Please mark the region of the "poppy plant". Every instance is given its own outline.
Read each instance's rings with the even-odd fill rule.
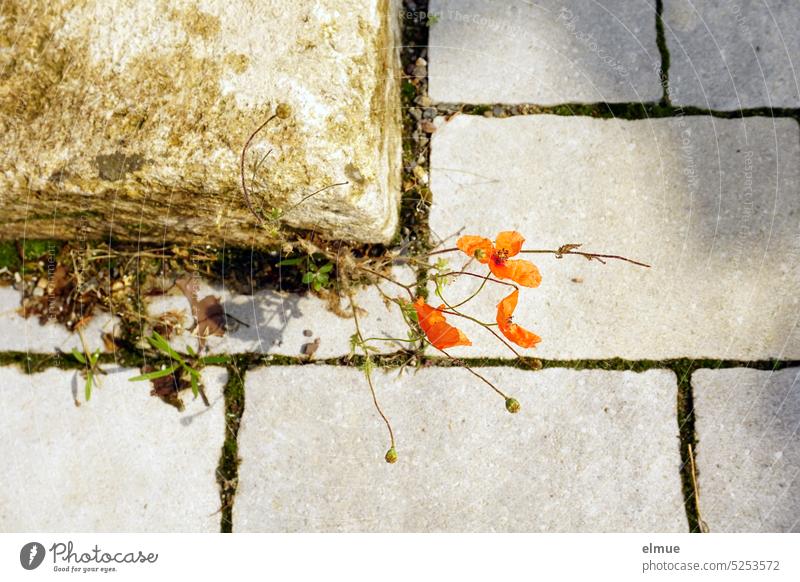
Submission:
[[[484,264],[488,264],[490,271],[497,277],[503,279],[509,279],[524,287],[537,287],[541,282],[541,276],[537,267],[532,263],[526,260],[512,260],[508,259],[519,253],[525,240],[520,233],[513,231],[503,231],[498,234],[494,245],[489,239],[472,235],[462,236],[456,243],[457,248]]]
[[[531,348],[541,341],[540,337],[533,333],[512,322],[512,315],[517,305],[518,299],[519,291],[515,290],[498,304],[496,320],[500,330],[505,337],[514,343],[524,348]]]
[[[444,349],[456,346],[468,346],[472,345],[470,341],[462,331],[447,323],[445,318],[441,311],[444,306],[438,308],[434,308],[425,303],[424,299],[419,297],[413,305],[418,317],[419,324],[431,344],[438,349]]]

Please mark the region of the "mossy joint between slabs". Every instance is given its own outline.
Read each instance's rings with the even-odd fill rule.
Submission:
[[[768,106],[727,111],[690,106],[666,104],[662,102],[624,102],[618,103],[596,102],[594,103],[564,103],[553,105],[539,105],[530,103],[512,104],[495,103],[491,104],[467,104],[439,103],[435,105],[441,115],[449,115],[455,112],[464,114],[481,116],[491,112],[493,117],[502,118],[530,115],[555,115],[567,117],[590,117],[602,119],[639,120],[681,117],[686,116],[707,116],[724,119],[735,119],[757,117],[780,118],[790,118],[800,122],[800,108],[777,108]]]
[[[225,439],[223,444],[216,474],[220,495],[220,533],[233,533],[233,507],[238,486],[238,469],[240,462],[238,451],[238,435],[245,406],[245,391],[244,386],[246,370],[240,358],[234,357],[227,367],[228,377],[224,390],[224,399]]]

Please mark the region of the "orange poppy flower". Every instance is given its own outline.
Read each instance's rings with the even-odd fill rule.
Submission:
[[[447,323],[445,317],[441,312],[443,305],[436,309],[425,303],[423,298],[419,297],[413,305],[418,316],[419,325],[432,345],[439,349],[444,349],[462,345],[467,346],[472,345],[470,341],[462,331]]]
[[[528,287],[537,287],[541,282],[541,276],[537,267],[532,263],[526,260],[508,260],[520,252],[524,239],[521,234],[515,231],[505,231],[499,233],[494,244],[488,239],[471,235],[460,237],[456,244],[458,248],[468,255],[475,258],[483,264],[488,264],[491,272],[499,278],[512,280],[520,285]]]
[[[531,348],[541,341],[540,337],[533,333],[512,322],[512,315],[517,305],[519,292],[520,291],[516,290],[503,299],[497,306],[497,316],[496,320],[500,330],[505,337],[514,343],[524,348]]]

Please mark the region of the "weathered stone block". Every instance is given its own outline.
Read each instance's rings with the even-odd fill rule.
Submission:
[[[8,217],[0,228],[0,236],[34,236],[59,238],[98,237],[244,244],[263,243],[266,237],[247,208],[240,189],[239,156],[248,135],[284,103],[289,117],[275,119],[255,142],[246,164],[255,209],[266,213],[273,208],[287,209],[318,188],[345,181],[349,184],[326,190],[284,215],[288,224],[355,241],[387,242],[396,231],[401,147],[396,53],[397,15],[390,0],[359,0],[344,7],[335,0],[308,2],[193,0],[133,0],[77,2],[69,0],[6,1],[0,9],[0,169],[0,211]],[[257,171],[254,166],[271,150]]]

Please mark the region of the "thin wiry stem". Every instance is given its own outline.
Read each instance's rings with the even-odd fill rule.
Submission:
[[[489,277],[485,277],[481,283],[478,289],[466,298],[458,303],[454,305],[447,305],[451,309],[455,309],[469,302],[481,292],[489,279]]]
[[[461,360],[451,355],[444,350],[435,346],[428,340],[425,341],[431,345],[446,356],[455,363],[467,369],[472,374],[477,377],[493,389],[498,394],[506,400],[510,398],[498,388],[490,381],[483,376],[472,369],[471,367]]]
[[[490,327],[498,324],[488,324],[473,317],[460,312],[454,309],[449,305],[444,297],[436,290],[437,295],[445,304],[450,310],[443,310],[442,314],[453,315],[464,318],[477,324],[484,328],[491,333],[502,343],[517,356],[520,360],[524,360],[524,358],[515,348]]]
[[[254,131],[249,136],[242,150],[240,162],[240,174],[243,193],[246,204],[251,213],[256,217],[260,225],[264,222],[263,218],[257,213],[252,205],[251,199],[247,188],[245,174],[245,164],[246,154],[254,138],[273,120],[279,116],[277,112],[271,116]],[[312,197],[322,192],[331,188],[348,184],[349,182],[345,181],[323,187],[305,196],[298,202],[282,213],[285,215],[292,211]],[[272,151],[271,148],[257,165],[254,173]]]
[[[390,423],[387,417],[382,410],[378,402],[375,390],[371,378],[371,372],[367,369],[365,373],[371,393],[374,405],[376,409],[386,425],[390,438],[390,448],[395,448],[394,434]],[[370,358],[364,342],[365,341],[361,332],[356,307],[351,295],[349,295],[349,300],[354,320],[357,336],[363,351],[366,358]]]
[[[583,252],[572,249],[563,249],[561,248],[556,250],[521,250],[520,253],[541,253],[555,254],[556,258],[560,258],[564,255],[570,254],[582,256],[590,260],[597,260],[605,265],[604,259],[614,259],[624,261],[641,267],[650,268],[651,265],[618,255],[594,253]]]
[[[411,289],[413,285],[406,285],[397,281],[390,277],[368,268],[361,265],[356,265],[356,269],[357,268],[390,282],[400,287],[404,288],[409,295],[413,302],[414,295]]]
[[[613,259],[623,261],[650,269],[651,265],[619,255],[596,253],[592,253],[574,250],[580,245],[567,244],[569,245],[563,245],[557,249],[541,249],[521,250],[520,253],[541,254],[552,254],[561,259],[565,255],[579,255],[591,260],[597,260],[605,265],[604,259]],[[430,256],[452,252],[461,250],[456,247],[452,247],[426,253]]]
[[[484,279],[488,281],[512,287],[516,290],[518,289],[518,286],[510,282],[504,281],[476,273],[474,273],[467,271],[449,271],[438,276],[456,276],[465,275]]]
[[[319,189],[305,196],[299,201],[293,205],[287,210],[283,212],[284,216],[292,211],[309,199],[314,196],[322,192],[332,188],[349,184],[348,181],[332,184]]]
[[[703,519],[700,511],[699,492],[696,473],[695,462],[692,444],[688,444],[688,453],[689,457],[695,503],[698,519],[699,526],[702,533],[708,533],[708,527],[706,523]]]
[[[254,131],[251,134],[247,140],[242,150],[240,164],[240,174],[243,193],[246,204],[253,215],[256,217],[260,225],[264,222],[261,216],[257,213],[252,205],[246,183],[245,172],[245,163],[246,153],[252,141],[258,133],[264,129],[271,121],[278,117],[277,112],[271,116]]]

